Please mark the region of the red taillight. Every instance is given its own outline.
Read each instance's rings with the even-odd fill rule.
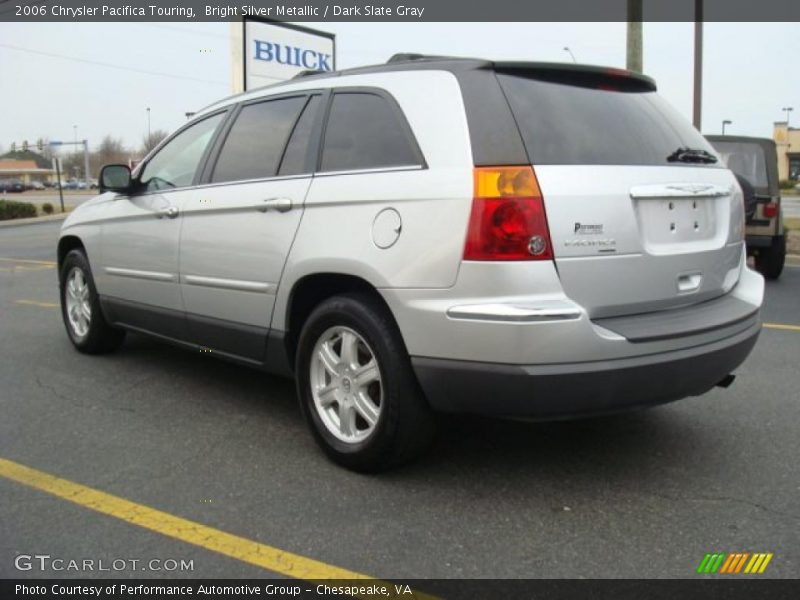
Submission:
[[[763,205],[762,210],[763,217],[766,218],[771,219],[777,216],[778,212],[778,204],[771,202]]]
[[[553,258],[547,222],[541,193],[532,167],[489,167],[475,169],[475,191],[464,253],[464,260],[493,261],[547,260]]]

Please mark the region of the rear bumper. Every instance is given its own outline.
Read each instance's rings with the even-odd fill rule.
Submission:
[[[463,361],[433,358],[412,357],[413,367],[432,407],[439,411],[548,419],[607,413],[668,402],[707,392],[743,362],[755,344],[761,329],[760,320],[756,318],[747,328],[732,336],[709,344],[673,351],[621,359],[573,363],[538,365],[519,365]]]

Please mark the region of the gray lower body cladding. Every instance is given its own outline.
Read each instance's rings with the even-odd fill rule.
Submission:
[[[731,337],[710,344],[664,353],[626,359],[569,364],[523,365],[472,362],[420,357],[412,357],[412,365],[432,407],[442,412],[552,419],[609,413],[665,403],[707,392],[743,362],[755,344],[761,329],[760,321]]]

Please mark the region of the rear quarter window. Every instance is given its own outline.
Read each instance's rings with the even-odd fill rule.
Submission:
[[[505,93],[520,130],[529,157],[533,164],[568,165],[687,165],[668,161],[667,157],[682,146],[715,152],[702,135],[686,120],[653,91],[642,91],[604,83],[575,85],[565,82],[544,81],[506,73],[498,73],[498,79]]]
[[[387,97],[371,92],[336,92],[333,97],[324,138],[321,167],[321,171],[340,171],[423,165],[423,160],[409,127],[399,108]]]

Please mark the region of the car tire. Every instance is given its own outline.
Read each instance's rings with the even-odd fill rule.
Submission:
[[[773,238],[773,242],[771,246],[767,248],[760,248],[755,258],[756,266],[757,270],[763,274],[765,278],[774,280],[779,278],[782,272],[784,266],[786,251],[786,236],[782,235]]]
[[[371,295],[358,293],[336,296],[326,300],[316,307],[304,324],[299,338],[296,359],[297,392],[303,413],[316,441],[329,458],[340,465],[358,472],[378,472],[410,461],[420,455],[429,446],[435,430],[434,417],[417,380],[399,330],[387,308]]]
[[[62,263],[59,274],[61,313],[68,335],[75,348],[81,352],[89,354],[99,354],[111,352],[119,347],[125,338],[125,331],[111,326],[104,318],[88,260],[82,250],[72,250],[67,254]]]

